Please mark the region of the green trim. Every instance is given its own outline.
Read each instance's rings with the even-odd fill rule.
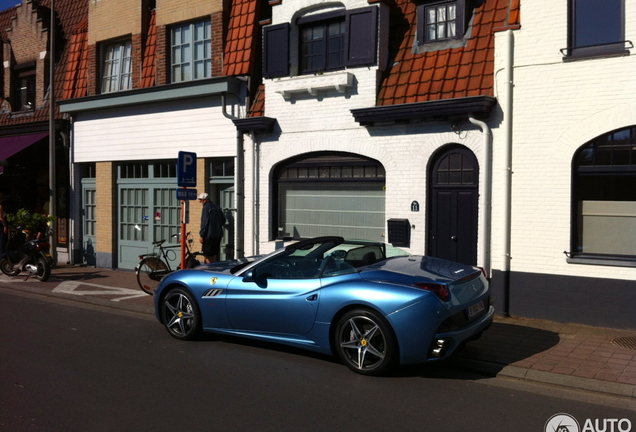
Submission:
[[[94,96],[58,101],[61,113],[70,113],[105,109],[126,106],[148,104],[173,100],[220,95],[224,93],[240,94],[242,81],[233,77],[224,77],[199,80],[133,90],[108,93]]]

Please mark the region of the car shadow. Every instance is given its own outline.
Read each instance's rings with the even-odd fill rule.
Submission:
[[[104,270],[93,270],[82,267],[82,272],[74,271],[66,271],[63,269],[53,269],[52,276],[54,278],[62,280],[83,281],[91,281],[107,279],[111,279],[112,275],[104,274]],[[121,272],[122,275],[128,274],[132,274],[134,277],[134,272],[131,270],[122,270],[118,269],[113,271]]]
[[[414,376],[459,379],[476,379],[496,376],[503,368],[553,348],[561,341],[558,333],[538,328],[496,322],[477,340],[471,341],[454,353],[450,358],[437,362],[430,362],[418,365],[402,366],[393,373],[399,376]]]
[[[485,332],[479,340],[471,341],[449,358],[441,361],[436,361],[413,365],[403,365],[395,368],[388,373],[386,377],[413,377],[446,379],[475,380],[493,377],[505,367],[518,361],[526,359],[556,346],[560,342],[559,334],[551,331],[531,327],[501,323],[493,323],[490,329]],[[262,349],[317,359],[332,363],[341,364],[338,358],[299,348],[267,342],[226,335],[221,335],[206,333],[198,340],[203,342],[218,341],[241,346]]]

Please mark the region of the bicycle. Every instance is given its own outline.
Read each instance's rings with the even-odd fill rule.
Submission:
[[[181,245],[167,246],[163,246],[165,239],[151,243],[153,244],[153,252],[148,254],[139,255],[140,261],[135,269],[138,284],[143,291],[152,296],[155,290],[164,276],[175,271],[171,268],[168,254],[172,249],[181,247]],[[186,245],[186,268],[193,268],[202,264],[196,257],[200,255],[203,256],[201,252],[192,252],[189,245],[194,241],[190,237],[190,233],[188,231]],[[176,271],[181,268],[181,264],[178,264]],[[180,233],[170,236],[176,237],[180,236]],[[154,250],[159,249],[158,253]]]

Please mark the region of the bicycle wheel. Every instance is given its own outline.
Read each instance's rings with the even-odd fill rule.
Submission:
[[[146,257],[140,262],[136,270],[138,283],[141,289],[149,295],[153,295],[155,290],[164,276],[170,272],[165,262],[156,257]]]

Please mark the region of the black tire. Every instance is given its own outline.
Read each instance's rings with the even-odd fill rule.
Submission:
[[[161,313],[163,323],[170,335],[179,340],[192,340],[198,338],[201,333],[201,315],[197,304],[193,297],[186,289],[176,288],[168,292],[163,299],[161,303]]]
[[[45,258],[41,257],[37,259],[37,272],[35,276],[39,281],[44,282],[48,280],[51,275],[51,266]]]
[[[168,267],[164,261],[156,257],[147,257],[140,262],[136,270],[137,276],[137,281],[140,288],[149,295],[153,295],[155,290],[158,286],[162,278],[169,273]]]
[[[382,374],[391,368],[397,358],[397,343],[392,329],[386,320],[374,311],[363,309],[356,309],[348,312],[339,320],[334,333],[334,345],[340,359],[350,370],[363,375],[378,375]]]
[[[0,262],[0,270],[5,274],[9,276],[17,276],[20,272],[20,268],[16,269],[10,261],[6,259],[2,259]]]

